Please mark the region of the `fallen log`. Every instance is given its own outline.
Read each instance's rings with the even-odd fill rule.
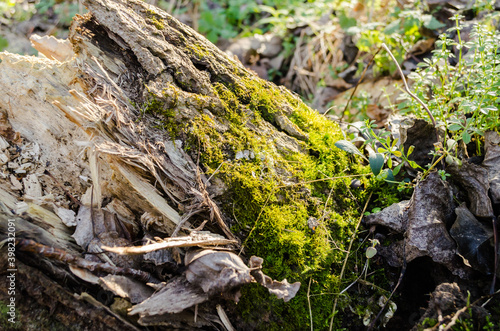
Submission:
[[[354,176],[365,182],[362,166],[333,145],[344,136],[338,126],[308,107],[292,92],[262,80],[191,29],[159,9],[137,0],[86,0],[89,14],[74,17],[69,39],[72,48],[56,52],[38,37],[34,46],[48,57],[29,57],[0,52],[0,112],[0,160],[4,160],[0,180],[0,223],[5,243],[9,243],[9,223],[13,223],[17,245],[16,262],[20,269],[36,267],[50,278],[30,279],[31,285],[19,278],[18,296],[33,296],[32,287],[41,281],[67,287],[53,305],[66,304],[72,293],[89,295],[106,292],[81,313],[81,306],[70,306],[64,321],[57,313],[53,318],[67,327],[83,316],[104,323],[111,318],[117,329],[134,328],[150,325],[191,329],[226,325],[228,319],[238,325],[237,329],[270,328],[280,326],[307,328],[312,320],[324,324],[331,310],[331,297],[318,297],[313,316],[309,316],[304,288],[297,293],[301,281],[314,276],[313,292],[333,292],[337,282],[330,269],[339,262],[366,192],[349,187]],[[131,275],[151,275],[167,284],[159,287],[143,278],[143,284],[188,298],[174,309],[159,307],[155,314],[147,304],[154,296],[131,309],[140,319],[128,313],[132,298],[148,297],[145,293],[134,295],[122,289],[134,287],[142,279],[107,278],[111,274]],[[189,265],[181,258],[195,253],[180,248],[195,245],[211,252],[221,248],[232,253],[214,254],[201,274],[215,276],[209,284],[189,275]],[[210,235],[190,244],[167,245],[186,235],[202,223]],[[278,302],[265,291],[244,284],[257,282],[289,303]],[[245,263],[252,254],[264,258],[257,266]],[[274,278],[287,278],[294,283],[272,281],[263,271]],[[6,265],[8,256],[5,245],[0,259]],[[40,297],[51,296],[51,290],[44,286]],[[224,299],[240,301],[237,307]],[[9,300],[7,293],[2,293],[1,301]],[[229,316],[220,317],[225,307]],[[88,265],[100,266],[81,271]],[[223,304],[215,309],[214,301]],[[83,263],[82,257],[94,262]]]

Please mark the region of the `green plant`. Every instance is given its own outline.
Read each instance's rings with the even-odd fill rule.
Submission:
[[[373,54],[380,48],[383,43],[389,46],[395,57],[400,64],[408,52],[416,42],[423,38],[421,31],[423,27],[432,30],[438,30],[445,26],[429,13],[425,13],[425,8],[423,3],[417,2],[403,8],[386,6],[390,9],[385,9],[385,13],[381,15],[379,21],[372,21],[362,24],[358,24],[351,19],[345,18],[345,14],[340,16],[340,24],[345,29],[346,33],[359,36],[356,44],[360,51]],[[375,56],[373,71],[375,75],[380,75],[387,72],[394,74],[397,68],[395,63],[393,63],[387,53],[381,52]]]
[[[352,142],[345,140],[336,141],[335,146],[349,153],[360,155],[370,165],[370,169],[377,179],[393,183],[397,183],[395,177],[402,171],[402,167],[405,163],[416,169],[423,169],[416,163],[408,158],[412,153],[414,148],[412,145],[405,153],[403,145],[398,145],[398,139],[392,139],[390,133],[382,129],[375,132],[377,125],[372,121],[367,120],[359,128],[361,135],[366,138],[363,143],[363,148],[370,150],[368,159]],[[393,159],[398,159],[398,164],[393,163]],[[388,166],[384,169],[384,165]],[[357,138],[352,141],[357,141]]]
[[[484,23],[478,23],[473,27],[469,41],[465,42],[462,38],[461,31],[463,27],[459,22],[463,17],[457,15],[452,19],[456,22],[454,27],[448,30],[448,33],[456,32],[457,42],[447,34],[441,35],[432,57],[419,64],[419,69],[409,76],[414,82],[413,88],[416,94],[425,102],[436,119],[437,125],[446,131],[446,138],[466,145],[474,141],[476,147],[475,151],[477,155],[481,155],[481,142],[485,132],[489,130],[498,130],[500,122],[499,111],[500,98],[499,93],[500,86],[499,71],[500,56],[498,49],[500,42],[500,35],[496,30]],[[406,113],[411,113],[421,118],[427,118],[418,104],[407,96],[402,97],[407,100],[400,105],[400,109]],[[456,66],[450,62],[456,57],[452,52],[453,47],[457,49],[458,55]]]

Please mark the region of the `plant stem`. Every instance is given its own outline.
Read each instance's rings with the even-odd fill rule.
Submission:
[[[436,128],[436,122],[431,112],[425,103],[416,95],[412,92],[410,90],[406,80],[403,72],[399,64],[394,56],[391,51],[385,43],[382,43],[382,47],[386,50],[396,65],[405,87],[405,91],[413,98],[425,109],[433,124],[434,128]],[[437,136],[437,131],[436,134]]]
[[[369,195],[359,219],[357,223],[349,244],[345,259],[344,260],[339,279],[339,282],[341,282],[345,271],[345,269],[355,237],[356,237],[357,231],[361,222],[363,215],[366,210],[372,196],[373,192]],[[336,293],[332,312],[332,316],[330,322],[329,331],[332,331],[334,318],[335,316],[335,312],[338,299],[338,298],[340,294],[339,292]]]
[[[374,61],[375,58],[380,51],[382,49],[379,47],[378,49],[371,59],[369,63],[365,68],[360,78],[356,84],[353,91],[350,96],[345,106],[341,116],[340,119],[340,121],[342,121],[344,117],[350,103],[358,87],[361,83],[366,73],[367,69],[371,66]]]

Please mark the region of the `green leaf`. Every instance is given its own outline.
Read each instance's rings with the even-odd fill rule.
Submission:
[[[397,19],[391,23],[389,25],[388,24],[384,30],[384,34],[389,35],[390,35],[399,31],[400,29],[401,20],[399,19]]]
[[[431,30],[435,30],[441,28],[445,26],[446,25],[440,22],[434,17],[431,15],[423,15],[422,19],[424,27],[425,27]]]
[[[408,150],[407,155],[408,158],[413,152],[415,147],[414,145],[411,145]]]
[[[377,253],[377,249],[373,247],[368,247],[366,251],[366,257],[369,259],[373,258]]]
[[[392,147],[396,146],[397,142],[398,144],[399,139],[397,138],[395,138],[392,143]]]
[[[448,126],[448,130],[453,132],[456,131],[457,131],[463,128],[463,126],[459,124],[452,124]]]
[[[7,39],[4,38],[0,36],[0,51],[2,51],[7,48],[9,44],[7,40]]]
[[[349,17],[348,18],[344,12],[341,12],[339,16],[338,15],[340,25],[343,30],[347,30],[349,28],[353,27],[357,25],[357,20],[353,18]]]
[[[380,172],[383,166],[384,162],[384,158],[382,154],[378,153],[370,155],[369,160],[370,167],[374,175],[378,175]]]
[[[360,152],[356,146],[349,141],[345,140],[340,140],[336,142],[335,141],[335,146],[340,149],[344,151],[349,153],[358,155],[362,157],[366,160],[366,157]]]
[[[470,143],[471,139],[471,135],[466,131],[464,131],[462,135],[462,139],[465,144],[468,145],[466,144]]]
[[[393,169],[393,174],[396,176],[399,172],[403,164],[404,163],[401,163]]]
[[[380,148],[382,147],[379,148],[376,150],[380,153],[384,153],[388,151],[384,148]]]
[[[414,161],[408,161],[409,165],[413,168],[415,169],[419,167],[417,163]]]
[[[402,153],[400,151],[396,150],[391,153],[397,157],[401,157],[402,155]]]
[[[384,169],[385,174],[386,172],[385,181],[391,182],[394,182],[395,180],[393,172],[391,169]]]
[[[448,151],[452,150],[457,144],[455,140],[453,139],[449,139],[446,141],[447,149]]]

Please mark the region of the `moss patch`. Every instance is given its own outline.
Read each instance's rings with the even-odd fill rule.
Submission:
[[[208,175],[214,174],[230,188],[219,201],[226,216],[232,223],[231,230],[244,240],[244,252],[246,256],[256,255],[264,258],[264,272],[278,281],[285,278],[290,282],[300,281],[302,285],[298,295],[288,303],[276,299],[261,288],[251,286],[244,289],[242,299],[234,308],[254,329],[309,329],[311,323],[307,298],[308,283],[311,282],[311,308],[314,327],[321,330],[328,326],[333,305],[333,293],[339,289],[339,276],[346,249],[367,196],[367,190],[350,190],[351,176],[357,176],[367,188],[369,181],[364,175],[370,171],[359,164],[358,160],[335,147],[333,143],[344,138],[338,125],[308,107],[291,93],[248,74],[236,84],[220,81],[212,84],[221,103],[199,111],[181,131],[187,138],[184,146],[192,151],[200,150],[200,159]],[[300,141],[283,134],[275,122],[275,114],[285,115],[309,139]],[[148,111],[161,114],[167,119],[164,124],[168,132],[170,126],[178,127],[175,116],[165,111],[175,111],[175,107],[154,104]],[[320,224],[313,229],[308,224],[309,220],[316,221]],[[219,117],[208,116],[208,110]],[[261,317],[272,311],[268,318]]]
[[[146,16],[149,21],[148,23],[152,24],[153,25],[159,30],[164,30],[165,26],[164,25],[164,20],[162,17],[152,10],[147,10],[146,12]]]
[[[18,311],[15,312],[16,316],[14,320],[16,321],[13,323],[9,320],[10,316],[7,314],[10,310],[10,309],[5,302],[1,301],[0,302],[0,325],[2,325],[5,329],[6,330],[21,330],[22,328],[22,324],[19,319],[20,318],[19,313]]]

